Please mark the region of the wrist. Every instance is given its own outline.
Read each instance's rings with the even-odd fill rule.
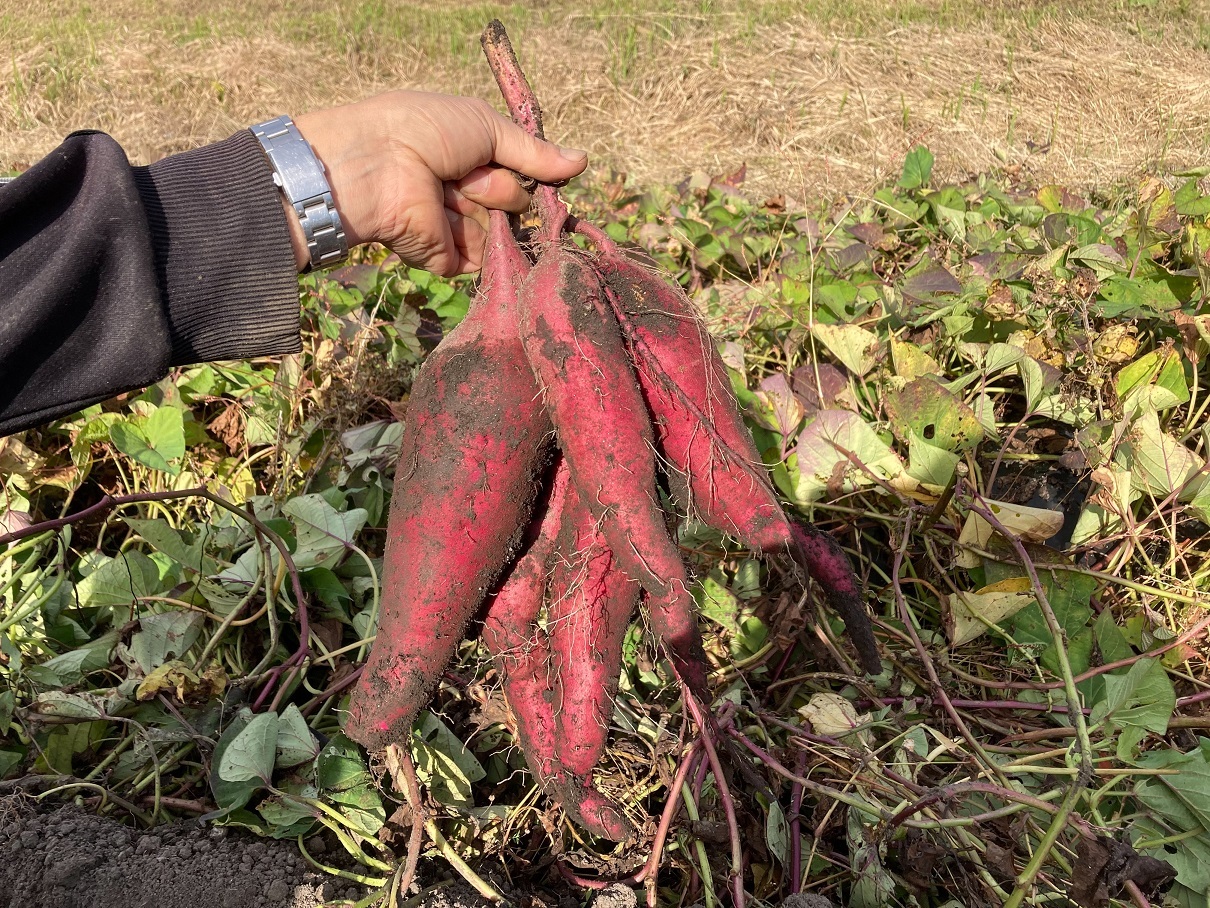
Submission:
[[[380,157],[375,155],[370,138],[355,130],[356,123],[340,125],[347,106],[302,115],[295,120],[295,125],[324,167],[335,206],[340,215],[349,248],[373,240],[372,214],[367,203],[377,194],[367,189],[376,177],[381,180]]]
[[[261,146],[273,169],[273,181],[280,190],[296,266],[301,270],[320,269],[338,265],[348,258],[349,247],[343,224],[322,162],[290,117],[280,116],[253,126],[251,130]]]
[[[286,218],[296,269],[300,274],[310,266],[310,253],[301,223],[293,207],[285,195],[281,193],[281,202]]]

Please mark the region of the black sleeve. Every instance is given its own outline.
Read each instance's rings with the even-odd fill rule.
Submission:
[[[295,352],[300,349],[297,279],[285,213],[266,157],[250,131],[213,145],[167,158],[148,167],[132,167],[116,141],[101,133],[77,133],[12,183],[0,187],[0,435],[12,433],[161,379],[171,367],[199,362]]]

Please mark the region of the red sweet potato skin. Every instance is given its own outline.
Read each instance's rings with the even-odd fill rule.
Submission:
[[[388,524],[378,634],[362,676],[352,695],[346,734],[369,748],[379,748],[404,738],[461,639],[464,629],[517,549],[537,496],[540,468],[550,427],[515,329],[516,296],[528,263],[514,241],[504,216],[493,212],[489,254],[482,285],[467,317],[429,357],[417,378],[411,394]]]
[[[552,671],[557,679],[555,712],[559,733],[561,761],[567,771],[586,781],[605,751],[621,667],[622,649],[630,619],[638,604],[640,586],[624,574],[599,527],[599,521],[573,490],[561,536],[560,553],[552,565],[549,612]]]
[[[483,638],[503,681],[504,691],[517,721],[517,733],[531,770],[546,788],[559,781],[561,767],[555,748],[559,738],[554,712],[554,698],[550,645],[545,631],[536,624],[543,605],[549,568],[559,539],[569,475],[564,461],[560,460],[544,514],[539,516],[540,530],[534,542],[513,567],[499,589],[490,599],[484,621]]]
[[[483,637],[502,679],[503,689],[515,717],[518,737],[529,766],[544,789],[561,803],[565,811],[590,833],[615,841],[626,841],[634,830],[619,810],[591,784],[591,766],[577,777],[570,775],[561,758],[566,749],[562,722],[556,718],[555,701],[559,699],[559,684],[552,663],[552,643],[536,622],[543,603],[549,571],[557,559],[554,548],[565,538],[561,528],[571,517],[567,503],[568,475],[565,462],[560,462],[535,541],[517,562],[490,601],[484,623]]]
[[[705,693],[705,657],[682,562],[664,523],[657,495],[653,431],[617,323],[602,311],[600,282],[588,257],[565,247],[552,247],[545,252],[528,276],[520,294],[520,326],[526,354],[541,387],[575,487],[601,525],[601,529],[625,574],[640,583],[646,592],[652,625],[683,681],[700,695]]]
[[[678,475],[672,485],[686,491],[691,513],[703,522],[762,552],[787,552],[821,585],[834,609],[843,617],[866,671],[881,672],[881,661],[859,588],[845,554],[831,538],[788,519],[770,485],[759,454],[743,421],[722,360],[692,304],[683,294],[612,247],[604,252],[597,267],[612,298],[621,311],[631,334],[627,338],[642,393],[651,412],[659,450]],[[703,425],[703,415],[714,431]]]

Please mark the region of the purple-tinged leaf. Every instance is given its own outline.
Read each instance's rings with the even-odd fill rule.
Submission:
[[[953,294],[961,292],[962,288],[961,283],[945,267],[934,263],[930,266],[905,278],[901,285],[901,289],[905,295],[921,300],[927,299],[940,294]]]

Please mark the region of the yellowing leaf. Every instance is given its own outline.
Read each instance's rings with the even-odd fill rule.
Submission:
[[[995,625],[1036,601],[1027,577],[1017,577],[1003,580],[986,586],[975,592],[959,592],[950,598],[948,612],[945,617],[946,632],[952,646],[957,647],[969,642],[984,633],[990,626]]]
[[[855,412],[840,410],[822,410],[799,434],[796,450],[796,467],[798,474],[794,495],[800,502],[807,503],[821,498],[830,486],[836,491],[850,491],[858,486],[874,482],[872,476],[894,482],[905,478],[909,489],[915,487],[915,481],[906,476],[902,461],[865,421]]]
[[[902,389],[888,391],[884,402],[891,419],[891,428],[899,438],[906,441],[914,434],[931,445],[949,451],[964,451],[976,445],[983,438],[983,430],[976,415],[966,403],[930,378],[921,378],[911,382]]]
[[[928,375],[935,375],[940,376],[946,374],[940,364],[930,355],[917,345],[909,342],[901,341],[896,338],[891,338],[890,347],[896,375],[908,381]]]
[[[816,324],[812,328],[812,335],[826,347],[829,352],[851,372],[859,377],[865,375],[873,368],[875,361],[874,353],[878,344],[878,336],[867,330],[855,325],[838,325]]]
[[[1024,541],[1040,543],[1044,542],[1060,530],[1064,521],[1064,514],[1060,511],[1030,507],[1022,505],[985,499],[984,503],[1006,530]],[[984,549],[995,532],[990,524],[981,516],[972,512],[968,517],[959,536],[959,543]],[[972,568],[980,566],[982,560],[974,553],[960,549],[956,562],[959,567]]]
[[[1099,363],[1113,365],[1130,361],[1138,351],[1140,343],[1136,336],[1138,328],[1133,325],[1122,323],[1108,325],[1097,333],[1093,341],[1093,355]]]
[[[227,678],[220,664],[212,662],[202,675],[198,675],[181,661],[171,660],[153,670],[138,687],[136,697],[141,701],[151,700],[161,693],[174,695],[179,702],[199,705],[222,694],[225,689]]]
[[[852,703],[844,697],[837,694],[824,692],[813,695],[807,704],[799,708],[799,715],[809,723],[816,734],[832,737],[841,738],[854,732],[856,728],[869,720],[869,716],[865,714],[858,714]],[[864,744],[866,736],[863,734],[858,736]]]
[[[1132,425],[1123,444],[1119,447],[1114,459],[1132,472],[1136,485],[1158,496],[1166,496],[1177,490],[1182,489],[1196,477],[1205,465],[1204,459],[1161,429],[1156,412],[1148,410],[1141,413]]]

